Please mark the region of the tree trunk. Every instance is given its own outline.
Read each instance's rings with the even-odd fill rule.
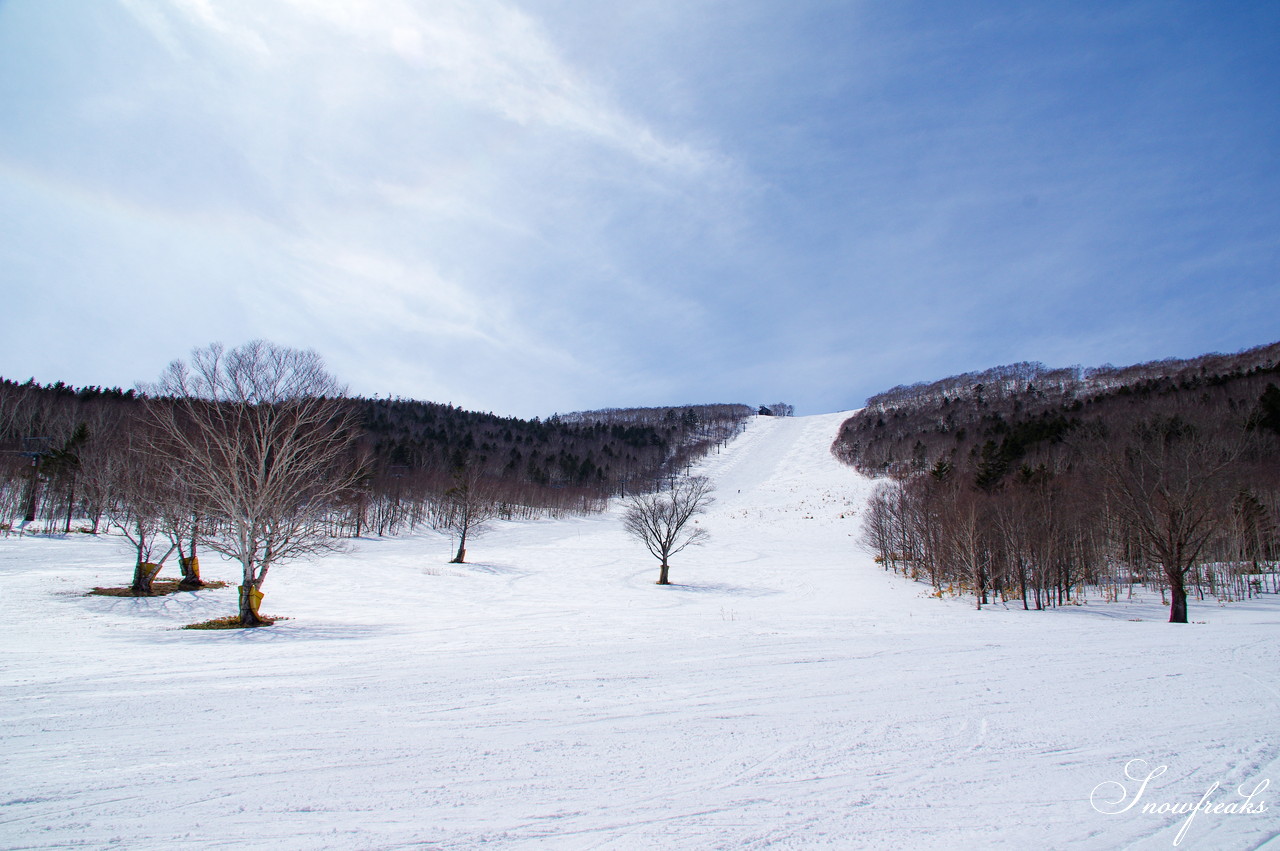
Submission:
[[[193,554],[191,557],[180,557],[180,566],[182,577],[179,587],[184,590],[194,590],[192,589],[203,587],[205,583],[200,579],[198,557]]]
[[[35,521],[38,504],[39,480],[39,455],[32,460],[24,518],[24,526]]]
[[[459,546],[456,556],[450,563],[459,564],[464,563],[466,551],[465,549],[466,539],[466,532],[464,530],[460,537]]]
[[[1169,582],[1171,601],[1169,623],[1187,623],[1187,595],[1185,585],[1185,577],[1182,571],[1166,569],[1166,576]]]
[[[668,578],[669,566],[665,559],[660,566],[660,577],[657,584],[662,585],[670,585]]]
[[[67,508],[65,520],[64,534],[69,534],[71,530],[72,517],[75,499],[75,482],[73,478],[68,491],[67,502]]]
[[[262,597],[262,593],[257,588],[250,584],[239,585],[239,615],[241,627],[256,627],[263,623],[259,615],[259,608]]]
[[[134,596],[151,596],[153,592],[152,581],[159,571],[159,565],[138,560],[135,565],[135,571],[131,587],[131,591]]]

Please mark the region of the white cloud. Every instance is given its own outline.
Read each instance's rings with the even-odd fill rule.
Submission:
[[[216,208],[218,225],[248,249],[227,267],[253,270],[227,286],[257,335],[333,351],[365,388],[438,396],[449,368],[464,369],[467,387],[505,387],[528,412],[542,393],[568,399],[619,381],[630,334],[642,333],[647,347],[661,347],[674,333],[693,339],[702,315],[696,299],[638,275],[617,252],[653,222],[620,230],[610,219],[646,208],[651,199],[696,217],[691,199],[723,174],[715,154],[658,133],[564,56],[536,18],[502,0],[218,0],[119,0],[168,57],[134,86],[117,85],[113,91],[131,101],[136,117],[128,135],[153,144],[101,149],[117,166],[84,176],[104,184],[102,192],[161,217],[207,222]],[[676,329],[608,331],[618,317],[635,318],[663,302],[681,306]],[[440,366],[459,348],[467,350],[466,365]],[[403,377],[399,387],[374,382],[380,372]]]
[[[0,35],[0,172],[15,233],[0,240],[13,290],[54,285],[131,304],[160,363],[194,343],[264,336],[328,352],[360,386],[509,410],[663,399],[750,394],[759,382],[812,384],[867,387],[867,359],[893,365],[892,384],[998,359],[1121,360],[1111,330],[1159,324],[1164,339],[1186,338],[1180,353],[1256,343],[1274,302],[1268,236],[1276,231],[1267,129],[1275,111],[1250,63],[1205,47],[1198,15],[1164,18],[1172,42],[1134,19],[1101,39],[1071,12],[1011,17],[992,6],[947,10],[906,2],[870,14],[859,4],[645,0],[625,5],[559,0],[118,0],[76,15],[77,0],[7,3]],[[66,316],[65,361],[120,345],[90,310]],[[1270,57],[1257,28],[1216,18],[1238,56]],[[12,343],[2,354],[20,364],[39,347]],[[1147,304],[1172,305],[1155,319]]]
[[[148,0],[118,0],[122,7],[126,10],[175,58],[186,59],[189,55],[180,36],[175,30],[163,7],[156,6]]]
[[[397,99],[402,108],[443,96],[488,111],[520,126],[538,125],[585,137],[625,153],[650,166],[695,173],[715,165],[715,156],[690,145],[662,139],[642,121],[613,105],[608,94],[563,59],[537,21],[513,5],[492,0],[375,0],[231,0],[215,5],[207,0],[169,0],[169,9],[209,35],[265,61],[276,74],[309,67],[315,60],[342,72],[328,77],[353,76],[361,80],[371,73],[396,87],[391,91],[372,91],[356,84],[351,92]],[[141,22],[175,54],[182,49],[170,20],[139,0],[122,0]],[[385,64],[397,60],[415,73],[407,82]],[[295,96],[306,91],[305,84],[290,91]]]
[[[332,321],[362,327],[362,333],[384,333],[391,329],[501,346],[498,312],[493,305],[486,306],[481,298],[446,279],[426,263],[410,265],[386,254],[377,254],[357,246],[309,243],[292,246],[292,254],[311,271],[310,285],[297,291],[298,301],[313,313],[322,313]]]

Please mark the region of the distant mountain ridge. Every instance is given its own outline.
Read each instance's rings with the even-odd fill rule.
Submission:
[[[1158,399],[1161,406],[1229,411],[1256,406],[1268,383],[1280,383],[1280,341],[1229,354],[1212,353],[1189,359],[1168,359],[1121,367],[1112,366],[1051,368],[1037,362],[1023,362],[894,388],[869,397],[863,410],[846,420],[832,448],[839,458],[869,474],[903,474],[930,466],[943,458],[952,463],[978,451],[986,440],[1003,441],[1012,433],[1019,452],[1058,439],[1085,422],[1106,422],[1123,409],[1130,413]]]

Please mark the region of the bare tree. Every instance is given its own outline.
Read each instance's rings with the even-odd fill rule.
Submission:
[[[128,542],[136,556],[131,591],[136,596],[151,596],[152,584],[173,549],[171,545],[165,550],[166,541],[163,532],[163,520],[166,498],[162,469],[153,457],[133,449],[126,456],[118,472],[113,497],[106,509],[109,523],[117,528]],[[164,554],[157,559],[156,554],[163,550]]]
[[[1170,623],[1187,623],[1186,577],[1220,523],[1220,515],[1229,502],[1229,492],[1224,489],[1226,476],[1241,450],[1238,443],[1226,443],[1179,417],[1155,417],[1137,424],[1127,445],[1107,462],[1109,478],[1117,509],[1130,526],[1142,550],[1161,566],[1170,589]]]
[[[455,470],[450,487],[444,491],[437,517],[436,528],[455,534],[458,539],[458,551],[450,563],[464,564],[468,539],[478,537],[488,530],[488,523],[498,516],[501,504],[491,493],[477,468],[465,465]]]
[[[82,500],[86,511],[92,533],[97,535],[104,515],[114,499],[118,480],[130,463],[129,436],[134,429],[135,423],[131,418],[116,416],[109,420],[105,419],[90,447],[82,456],[80,470]]]
[[[181,575],[180,590],[193,590],[203,587],[206,583],[201,579],[198,554],[199,537],[202,521],[199,507],[196,503],[191,487],[185,481],[171,481],[168,497],[164,504],[162,516],[164,533],[178,552]]]
[[[343,391],[316,353],[254,341],[228,351],[219,343],[193,351],[190,364],[174,360],[152,388],[150,409],[161,434],[155,448],[168,463],[204,519],[197,536],[204,546],[240,562],[243,574],[238,616],[243,626],[257,626],[262,584],[272,566],[290,560],[318,555],[342,548],[325,523],[327,515],[357,476],[349,457],[355,429],[348,408],[340,404]]]
[[[898,500],[900,487],[895,481],[881,481],[876,487],[868,503],[861,530],[860,543],[874,555],[876,562],[883,565],[886,571],[892,567],[896,570],[901,554],[896,549],[900,534],[899,530],[900,520],[895,510]]]
[[[694,517],[704,513],[713,502],[711,481],[704,477],[685,477],[676,480],[668,490],[631,496],[628,501],[623,516],[624,529],[642,542],[660,563],[660,576],[657,584],[668,585],[669,558],[691,545],[701,544],[710,534],[702,527],[690,524]]]
[[[951,510],[944,514],[943,534],[944,558],[949,561],[953,572],[965,576],[972,585],[977,610],[987,603],[991,577],[988,535],[990,511],[987,494],[955,486],[948,496]]]

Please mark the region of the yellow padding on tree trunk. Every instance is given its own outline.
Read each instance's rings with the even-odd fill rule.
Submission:
[[[184,576],[196,580],[200,580],[199,565],[199,561],[197,556],[180,559],[181,569]]]
[[[162,568],[160,564],[150,563],[142,563],[140,567],[143,574],[148,580],[153,580]]]
[[[239,589],[242,599],[247,592],[249,599],[249,605],[251,611],[255,617],[259,617],[259,608],[264,594],[259,590],[250,586],[240,585]]]

